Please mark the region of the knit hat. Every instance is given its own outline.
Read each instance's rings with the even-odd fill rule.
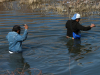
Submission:
[[[74,14],[74,16],[70,19],[75,20],[79,18],[81,18],[80,15],[81,14],[76,13],[78,14]]]

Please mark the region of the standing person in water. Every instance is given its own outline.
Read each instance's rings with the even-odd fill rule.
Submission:
[[[75,15],[71,18],[72,19],[67,21],[65,26],[67,29],[67,33],[66,38],[75,39],[80,39],[81,37],[80,30],[87,31],[96,26],[94,24],[90,24],[92,25],[86,27],[81,25],[79,22],[81,17],[80,18],[80,14],[76,13],[78,14],[73,14]]]
[[[25,24],[24,26],[25,30],[23,35],[22,36],[20,35],[21,29],[22,28],[18,25],[15,25],[12,30],[12,32],[9,32],[7,36],[5,37],[8,39],[9,45],[9,52],[10,54],[14,53],[18,53],[22,52],[22,43],[25,39],[26,40],[28,32],[27,33],[28,27],[29,26]]]

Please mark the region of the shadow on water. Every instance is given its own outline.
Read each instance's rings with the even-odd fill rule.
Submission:
[[[67,39],[67,44],[66,45],[68,49],[69,52],[67,53],[69,53],[71,58],[77,60],[84,58],[84,54],[85,55],[89,53],[93,51],[91,50],[93,49],[85,48],[86,46],[81,44],[81,39],[74,40],[70,39]],[[91,46],[91,44],[86,44],[87,46]]]

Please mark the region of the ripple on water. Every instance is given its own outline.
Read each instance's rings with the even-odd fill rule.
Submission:
[[[25,70],[29,69],[24,73],[26,74],[33,75],[34,73],[33,71],[41,72],[41,69],[43,74],[44,75],[68,75],[95,75],[93,74],[99,75],[99,61],[100,63],[99,57],[100,59],[99,52],[100,47],[99,44],[99,34],[99,24],[100,16],[97,15],[82,17],[81,23],[85,26],[92,24],[90,23],[95,23],[96,25],[96,27],[91,29],[90,31],[82,31],[82,36],[81,40],[70,40],[66,39],[66,33],[65,24],[68,19],[69,19],[68,16],[59,15],[59,14],[52,12],[46,12],[42,13],[38,10],[39,11],[31,11],[29,9],[25,9],[21,10],[6,10],[0,11],[3,13],[0,13],[0,59],[1,63],[0,68],[0,74],[3,73],[4,70],[8,70],[11,72],[19,68],[23,69],[24,65],[25,66]],[[6,38],[7,33],[11,31],[13,26],[14,25],[19,24],[22,28],[22,24],[26,24],[25,23],[29,25],[29,27],[28,32],[29,32],[27,40],[24,42],[23,43],[23,50],[24,50],[23,54],[19,54],[11,55],[8,53],[8,44]],[[24,30],[22,30],[21,34],[22,34]],[[43,14],[46,13],[45,15]]]

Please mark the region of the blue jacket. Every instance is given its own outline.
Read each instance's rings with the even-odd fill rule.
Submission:
[[[27,35],[27,29],[25,29],[24,34],[22,36],[18,34],[19,33],[12,31],[14,32],[9,32],[7,36],[5,37],[8,39],[9,45],[9,50],[13,52],[22,52],[22,43],[25,39],[26,41]]]

